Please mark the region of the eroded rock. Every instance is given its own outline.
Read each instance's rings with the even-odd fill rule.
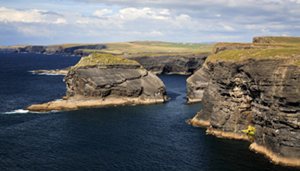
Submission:
[[[143,68],[140,64],[135,61],[128,60],[120,57],[116,57],[112,55],[101,55],[93,54],[80,60],[78,64],[71,68],[65,78],[67,89],[66,95],[63,100],[50,102],[43,104],[33,105],[28,107],[28,110],[35,111],[67,110],[73,110],[86,107],[97,107],[111,105],[140,104],[163,103],[166,99],[166,93],[164,84],[157,76]]]
[[[208,59],[205,64],[205,72],[201,71],[198,75],[205,75],[205,80],[198,78],[197,80],[201,83],[205,81],[207,85],[202,92],[202,97],[203,109],[191,120],[195,125],[204,126],[208,127],[208,133],[221,137],[248,140],[253,142],[251,149],[264,154],[275,163],[292,166],[300,166],[300,66],[298,62],[300,59],[300,51],[292,46],[286,49],[262,50],[250,49],[237,51],[236,49],[233,54],[238,55],[238,57],[230,57],[231,52],[221,53]],[[250,126],[255,127],[255,136],[247,138],[243,132]],[[269,56],[274,54],[274,58]],[[193,81],[194,85],[197,82]]]

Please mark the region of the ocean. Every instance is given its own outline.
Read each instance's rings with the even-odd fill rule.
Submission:
[[[39,69],[54,69],[63,68],[74,65],[80,58],[60,55],[26,54],[0,53],[0,171],[37,170],[64,170],[80,171],[89,170],[167,170],[224,171],[272,171],[293,170],[292,168],[282,167],[274,165],[261,155],[248,150],[249,142],[220,139],[206,134],[204,129],[196,128],[186,124],[186,120],[192,118],[201,108],[201,103],[190,105],[186,104],[186,76],[170,75],[164,75],[160,76],[167,88],[167,92],[171,100],[167,103],[155,105],[126,106],[85,109],[75,111],[44,113],[30,113],[23,109],[30,104],[39,103],[61,98],[65,93],[65,85],[62,80],[64,76],[50,75],[34,75],[28,71]]]

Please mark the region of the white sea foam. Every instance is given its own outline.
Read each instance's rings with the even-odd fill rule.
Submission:
[[[61,75],[63,74],[58,74],[44,73],[39,73],[35,75],[41,75],[52,76],[56,76]]]
[[[54,111],[44,112],[32,112],[28,110],[22,109],[18,109],[16,110],[11,111],[2,113],[5,114],[24,114],[31,113],[38,114],[53,113],[59,112],[60,111],[52,110]]]
[[[47,73],[37,73],[33,71],[27,71],[29,72],[33,75],[40,75],[53,76],[58,76],[63,74],[61,74]]]
[[[5,114],[24,114],[29,113],[29,110],[19,109],[11,111],[8,112],[3,113]]]
[[[64,75],[62,74],[48,73],[38,73],[34,71],[27,71],[29,72],[33,75],[46,75],[51,76]]]

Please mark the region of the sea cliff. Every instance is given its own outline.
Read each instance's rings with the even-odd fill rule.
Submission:
[[[30,105],[27,109],[31,111],[41,111],[64,110],[74,110],[87,107],[97,107],[113,105],[126,105],[162,103],[166,100],[166,93],[164,84],[157,76],[143,68],[138,62],[109,54],[96,54],[96,53],[82,58],[78,63],[69,70],[64,80],[65,80],[67,89],[66,96],[61,100],[54,101],[41,104]]]
[[[243,140],[247,140],[252,142],[250,149],[263,154],[276,164],[300,167],[300,70],[300,38],[293,38],[291,43],[288,38],[283,40],[277,37],[265,37],[261,38],[254,38],[253,48],[232,48],[226,49],[218,52],[208,57],[203,67],[192,76],[188,81],[201,88],[201,99],[203,104],[203,108],[190,122],[195,126],[200,126],[207,127],[207,133],[220,137]],[[267,43],[262,46],[254,43]]]

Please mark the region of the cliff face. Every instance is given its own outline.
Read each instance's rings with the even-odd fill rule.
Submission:
[[[201,78],[208,84],[202,90],[203,96],[202,100],[203,104],[203,108],[191,121],[192,125],[208,127],[208,133],[221,137],[235,139],[248,140],[253,142],[250,148],[255,151],[262,153],[271,159],[274,163],[292,166],[300,166],[300,80],[300,52],[298,47],[292,47],[285,49],[261,49],[231,50],[225,51],[209,57],[204,67],[192,77],[188,81],[196,78],[199,82],[200,88],[202,83]],[[245,135],[245,130],[249,129],[249,126],[254,128],[253,135]],[[197,85],[196,80],[192,83]]]
[[[274,52],[281,51],[284,49],[289,49],[294,50],[300,47],[300,37],[255,37],[253,39],[253,43],[216,43],[212,50],[212,55],[215,55],[224,51],[230,51],[249,50],[254,52],[259,53],[259,50],[268,51],[270,56],[275,55],[272,51],[274,48]],[[194,74],[190,76],[190,77],[187,81],[187,94],[188,102],[198,102],[202,101],[204,90],[207,84],[208,78],[207,67],[204,63],[203,68],[195,70]],[[231,58],[236,58],[238,57],[231,56]]]
[[[80,55],[85,54],[82,52],[82,48],[83,49],[100,50],[106,47],[102,44],[95,44],[91,45],[62,45],[44,46],[36,46],[34,45],[22,47],[13,48],[15,49],[15,52],[22,53],[34,53],[51,54],[61,54],[76,55]]]
[[[249,125],[253,125],[256,129],[255,138],[255,143],[264,147],[281,157],[300,159],[300,74],[300,66],[290,66],[284,65],[282,60],[266,60],[260,61],[250,60],[239,63],[228,63],[224,62],[208,64],[208,69],[211,78],[208,83],[207,89],[204,91],[203,106],[203,110],[195,116],[194,120],[198,120],[210,124],[210,133],[218,135],[218,131],[235,133],[237,134],[227,138],[235,138],[244,137],[242,131],[246,129]]]
[[[146,57],[148,56],[142,57],[138,57],[128,58],[128,59],[134,60],[140,63],[146,70],[150,71],[155,74],[173,74],[184,75],[188,75],[193,73],[201,67],[208,55],[204,54],[203,55],[193,56],[168,56]],[[66,75],[68,71],[71,68],[64,68],[66,69],[44,70],[37,70],[29,71],[34,74],[38,74],[45,75],[49,74],[62,75]]]
[[[190,103],[198,102],[202,101],[203,95],[204,95],[204,91],[208,85],[208,84],[210,77],[207,65],[205,63],[203,66],[187,79],[187,102]]]
[[[69,71],[68,75],[64,78],[67,85],[67,98],[70,98],[78,96],[89,97],[98,97],[102,98],[117,97],[126,97],[130,98],[151,99],[163,102],[165,97],[165,87],[163,83],[157,76],[152,73],[147,71],[139,66],[121,66],[107,66],[104,68],[100,66],[92,67],[81,67],[74,70]]]
[[[138,61],[144,68],[157,74],[174,74],[187,75],[191,74],[195,71],[201,67],[208,55],[207,54],[204,54],[200,55],[180,56],[161,56],[151,57],[143,56],[145,57],[140,57],[128,58]]]
[[[144,104],[161,103],[166,100],[166,93],[164,84],[157,76],[146,70],[138,63],[135,61],[129,60],[111,55],[95,54],[91,54],[90,56],[82,58],[75,66],[71,68],[65,78],[67,89],[66,95],[63,100],[34,105],[28,107],[28,110],[35,111],[67,110],[73,110],[86,107],[97,107],[111,105],[138,104]]]

